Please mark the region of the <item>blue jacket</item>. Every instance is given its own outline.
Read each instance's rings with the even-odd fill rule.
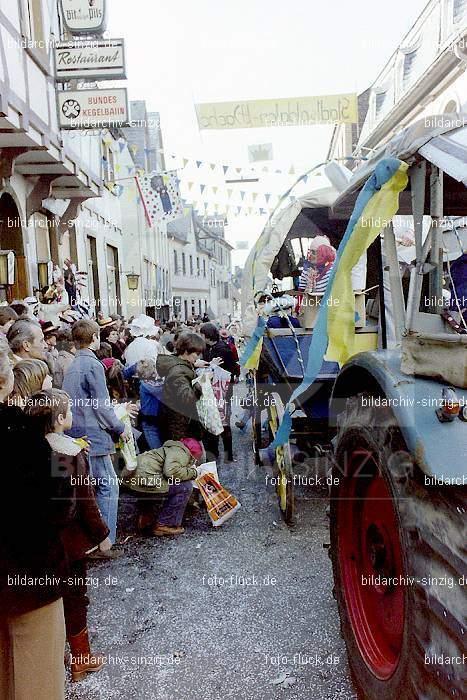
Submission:
[[[87,436],[91,443],[89,456],[101,456],[115,453],[114,438],[123,433],[125,428],[124,424],[116,417],[108,391],[106,383],[104,367],[91,350],[87,349],[77,350],[75,358],[65,373],[62,389],[67,392],[71,399],[71,408],[73,415],[72,429],[67,433],[73,437]]]
[[[158,417],[163,394],[163,382],[156,383],[152,381],[142,381],[140,384],[140,402],[141,412],[143,416],[147,416]]]

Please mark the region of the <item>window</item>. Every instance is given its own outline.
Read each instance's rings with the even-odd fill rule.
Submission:
[[[201,273],[200,266],[200,259],[198,255],[197,258],[197,276],[199,277]]]
[[[42,12],[42,4],[41,0],[22,0],[20,5],[22,17],[22,31],[23,35],[32,42],[31,48],[48,53],[47,48],[47,43],[45,40],[45,36]]]
[[[189,257],[190,275],[191,276],[193,276],[193,257],[191,254]]]
[[[194,316],[195,316],[195,300],[193,299],[191,299],[191,315]]]
[[[101,310],[99,287],[99,281],[98,268],[96,238],[89,236],[87,238],[87,254],[88,274],[87,278],[88,282],[88,287],[89,301],[92,308],[95,308],[96,313]]]
[[[207,260],[203,259],[203,277],[206,278],[206,261]]]
[[[108,244],[106,248],[107,266],[108,305],[110,313],[121,313],[120,277],[119,272],[118,249]]]
[[[228,282],[224,282],[224,297],[225,299],[229,299],[229,284]]]
[[[204,303],[204,311],[207,312],[207,301],[205,298]]]
[[[467,12],[467,0],[454,0],[453,5],[453,22],[456,23],[460,22],[463,19]]]
[[[145,278],[144,281],[146,287],[151,287],[152,277],[152,265],[150,261],[146,259],[144,261]],[[157,266],[156,268],[156,279],[157,277]]]
[[[186,257],[184,252],[182,252],[182,271],[183,275],[186,275]]]
[[[102,179],[106,182],[115,182],[115,156],[113,151],[110,147],[110,145],[102,141]]]
[[[405,54],[404,58],[403,71],[403,87],[406,88],[412,82],[414,75],[414,69],[416,61],[417,53],[417,49]]]
[[[199,303],[199,315],[202,315],[202,302],[200,298]]]
[[[381,92],[376,94],[375,99],[375,113],[376,119],[380,117],[382,113],[386,97],[387,92]]]
[[[176,250],[174,250],[174,275],[178,275],[179,274],[178,263],[178,255]]]

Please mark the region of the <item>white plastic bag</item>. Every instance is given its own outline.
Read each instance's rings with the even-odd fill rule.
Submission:
[[[211,383],[209,373],[204,373],[194,379],[192,384],[199,383],[203,392],[197,403],[198,416],[201,423],[207,431],[216,436],[220,435],[223,431],[223,427],[221,418]]]

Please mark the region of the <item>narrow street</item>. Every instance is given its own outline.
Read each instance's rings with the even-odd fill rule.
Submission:
[[[227,698],[268,700],[277,697],[292,699],[347,700],[355,698],[349,678],[344,646],[340,637],[337,611],[332,595],[332,570],[324,543],[328,541],[325,492],[300,492],[297,505],[298,521],[292,530],[281,521],[273,487],[265,484],[266,469],[253,467],[250,437],[234,429],[235,465],[220,466],[221,481],[241,500],[242,508],[217,531],[210,525],[206,512],[187,517],[187,533],[176,539],[133,537],[124,544],[125,556],[112,563],[93,564],[89,572],[95,583],[89,586],[91,601],[89,619],[94,649],[110,656],[106,669],[69,689],[69,698],[85,700],[109,699],[176,700],[214,700]],[[134,497],[126,493],[120,499],[120,540],[134,532]],[[115,585],[104,584],[110,575]]]

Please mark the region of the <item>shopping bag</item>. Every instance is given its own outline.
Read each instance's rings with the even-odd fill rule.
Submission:
[[[223,487],[214,477],[212,473],[206,472],[197,478],[196,482],[206,504],[209,516],[214,527],[218,527],[234,514],[240,507],[238,500]]]
[[[193,386],[198,382],[202,390],[202,396],[198,399],[197,404],[198,417],[200,422],[207,431],[216,436],[220,435],[223,431],[223,425],[211,383],[210,377],[208,373],[203,373],[192,381]]]
[[[212,462],[207,462],[197,466],[197,470],[198,474],[197,478],[199,478],[206,473],[210,473],[218,483],[219,480],[216,461],[210,461]],[[194,488],[200,489],[195,479],[192,483]]]
[[[212,386],[214,395],[216,399],[221,419],[223,425],[226,425],[227,421],[227,407],[226,396],[231,380],[231,373],[218,366],[216,366],[212,369],[213,373]]]
[[[130,417],[126,409],[126,404],[115,404],[114,409],[118,419],[124,423],[126,430],[130,432],[130,440],[126,443],[120,438],[116,446],[120,450],[125,463],[127,470],[132,471],[136,469],[137,463],[135,440],[132,428]]]

